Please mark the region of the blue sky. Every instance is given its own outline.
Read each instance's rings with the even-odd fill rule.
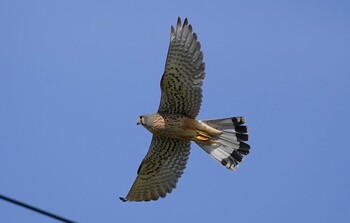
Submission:
[[[347,138],[350,131],[350,62],[350,1],[136,1],[13,1],[0,2],[0,193],[79,222],[241,222],[350,222],[350,176],[349,171],[350,147]],[[164,67],[169,40],[170,26],[175,24],[178,16],[188,18],[202,45],[207,75],[204,84],[204,97],[199,119],[210,119],[244,115],[250,128],[251,152],[236,172],[228,171],[194,144],[186,171],[172,194],[156,202],[142,203],[121,203],[117,197],[125,196],[136,176],[136,171],[149,146],[151,134],[136,124],[138,115],[155,111],[158,107],[160,94],[159,83]],[[58,222],[51,219],[0,200],[0,222]]]

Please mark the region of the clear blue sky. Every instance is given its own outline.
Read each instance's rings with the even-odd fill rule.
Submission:
[[[349,171],[350,147],[348,138],[350,131],[350,1],[210,1],[77,1],[23,1],[13,0],[0,2],[0,193],[79,222],[268,222],[272,223],[317,222],[350,222],[350,175]],[[149,146],[151,134],[135,123],[140,114],[157,111],[160,94],[159,83],[164,67],[169,40],[170,26],[175,24],[178,16],[187,17],[198,35],[203,49],[207,75],[204,85],[204,98],[199,119],[210,119],[242,115],[246,116],[251,138],[251,152],[235,173],[228,171],[194,144],[186,171],[173,192],[165,199],[148,203],[122,203],[117,197],[125,196],[136,176],[136,171]],[[23,222],[47,223],[57,221],[0,200],[0,222],[12,223]]]

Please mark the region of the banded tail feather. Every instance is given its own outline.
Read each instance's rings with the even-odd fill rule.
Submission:
[[[235,170],[237,167],[239,162],[243,161],[243,156],[249,154],[250,146],[246,142],[249,138],[247,133],[248,129],[247,126],[243,125],[245,122],[245,117],[233,117],[229,118],[201,121],[214,128],[223,131],[220,135],[212,137],[211,143],[209,144],[207,143],[195,142],[203,149],[216,160],[230,170]]]

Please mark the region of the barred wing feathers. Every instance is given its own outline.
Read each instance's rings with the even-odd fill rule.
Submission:
[[[205,65],[203,61],[203,54],[201,50],[201,45],[197,39],[197,35],[192,32],[192,27],[188,24],[188,20],[186,18],[182,26],[180,18],[179,17],[176,28],[175,30],[172,25],[171,29],[170,44],[166,61],[165,70],[161,80],[161,99],[158,112],[168,114],[180,114],[191,118],[195,118],[199,112],[202,100],[202,86],[205,75]]]
[[[190,151],[190,141],[186,141],[160,136],[156,136],[154,135],[148,152],[142,162],[138,170],[138,175],[129,192],[125,198],[119,198],[123,201],[144,201],[157,200],[161,197],[163,198],[174,189],[186,166]]]

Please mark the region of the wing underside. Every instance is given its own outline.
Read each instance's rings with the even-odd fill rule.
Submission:
[[[124,201],[144,201],[157,200],[161,197],[164,197],[174,189],[186,166],[190,151],[190,142],[161,136],[153,136],[149,150],[142,162],[138,170],[138,175],[129,192],[126,198],[119,198]]]
[[[177,114],[181,114],[191,118],[195,118],[199,112],[202,99],[202,86],[205,75],[205,65],[203,61],[203,54],[201,50],[201,45],[197,39],[197,35],[192,31],[192,27],[188,23],[186,18],[182,26],[180,18],[179,18],[175,29],[171,26],[171,35],[167,58],[166,61],[165,70],[161,80],[161,99],[158,113]]]

